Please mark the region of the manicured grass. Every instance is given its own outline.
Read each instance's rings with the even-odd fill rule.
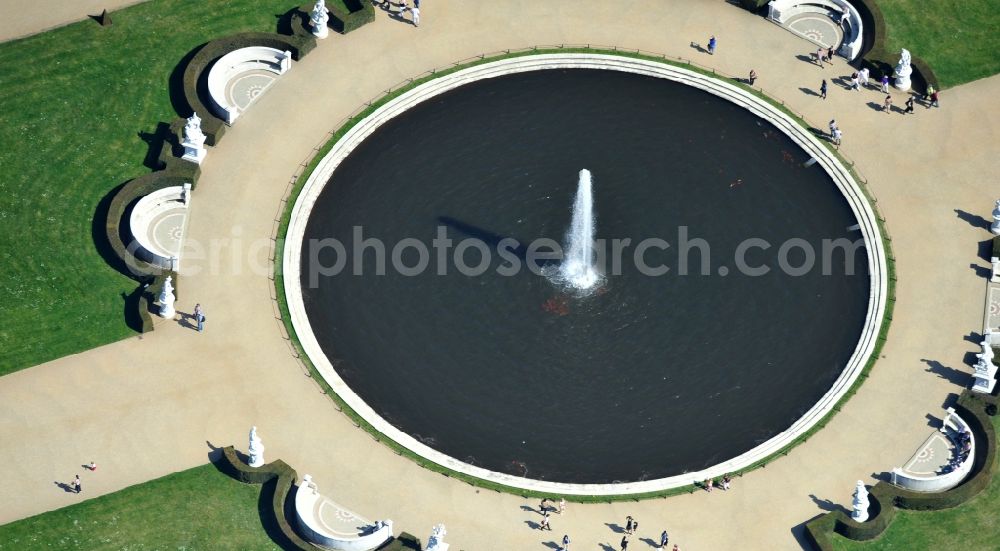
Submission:
[[[104,218],[98,204],[117,186],[150,170],[143,165],[148,147],[139,133],[152,133],[159,124],[190,113],[177,113],[170,100],[169,77],[176,66],[193,48],[212,39],[240,31],[276,31],[277,17],[298,4],[288,0],[157,0],[112,13],[113,25],[105,29],[90,20],[0,45],[0,211],[0,362],[0,375],[134,335],[125,322],[124,293],[131,293],[138,285],[105,263],[92,235],[103,233]]]
[[[46,549],[113,550],[153,549],[198,550],[280,550],[267,535],[258,513],[258,502],[261,486],[243,484],[218,471],[210,464],[127,488],[123,490],[9,524],[0,527],[0,551],[26,551]],[[111,476],[111,472],[94,474],[82,473],[86,490],[86,477],[91,476]],[[84,493],[79,497],[67,493],[68,502],[85,498]]]
[[[995,474],[989,486],[979,495],[961,506],[947,510],[926,512],[899,510],[886,531],[877,539],[867,542],[855,542],[836,534],[831,535],[830,539],[837,551],[859,551],[934,550],[957,549],[983,551],[1000,549],[1000,541],[997,536],[1000,532],[1000,517],[996,516],[1000,504],[1000,478]],[[995,430],[1000,431],[1000,415],[992,418]]]
[[[1000,56],[996,55],[1000,47],[1000,34],[996,33],[1000,25],[1000,4],[995,0],[938,0],[931,2],[912,0],[877,0],[887,24],[887,49],[892,52],[898,52],[905,47],[929,64],[943,87],[951,87],[1000,72]]]

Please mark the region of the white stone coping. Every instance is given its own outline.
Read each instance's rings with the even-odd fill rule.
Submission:
[[[957,468],[947,473],[936,475],[921,475],[907,471],[898,467],[892,470],[892,480],[893,484],[909,490],[921,492],[939,492],[948,490],[957,486],[970,474],[975,462],[976,445],[975,438],[967,424],[950,406],[942,426],[939,431],[946,433],[948,428],[956,432],[968,432],[970,436],[970,450],[968,455]],[[962,453],[957,447],[955,453]]]
[[[741,470],[783,449],[828,414],[860,375],[875,346],[885,312],[887,292],[887,269],[884,246],[875,215],[863,192],[840,161],[811,133],[773,106],[742,88],[693,71],[658,62],[612,55],[585,53],[558,53],[530,55],[499,60],[460,70],[420,85],[391,100],[349,130],[322,159],[308,179],[294,204],[287,231],[283,259],[284,289],[292,323],[300,343],[320,374],[341,399],[379,432],[418,455],[443,467],[491,482],[522,489],[565,495],[615,495],[645,493],[680,487]],[[841,374],[824,396],[789,428],[740,456],[699,471],[653,480],[611,484],[574,484],[536,480],[492,471],[466,463],[437,451],[391,425],[363,401],[338,375],[316,339],[304,308],[300,280],[300,261],[305,230],[313,205],[334,170],[353,149],[382,124],[422,102],[462,85],[486,78],[537,70],[574,68],[613,70],[667,79],[689,85],[738,104],[777,127],[817,160],[817,164],[830,175],[845,197],[857,219],[867,248],[870,288],[866,320],[856,348]]]
[[[771,0],[768,5],[769,7],[768,18],[777,23],[788,28],[786,24],[791,17],[800,13],[813,12],[826,14],[830,12],[839,13],[846,7],[849,12],[849,33],[846,33],[838,49],[838,53],[847,59],[852,60],[859,55],[863,44],[863,23],[859,12],[851,3],[845,0]]]
[[[150,262],[159,266],[176,270],[179,262],[180,251],[182,251],[184,228],[176,251],[169,251],[162,247],[151,238],[153,232],[149,225],[165,212],[177,209],[187,209],[190,205],[191,192],[190,183],[183,186],[172,186],[159,189],[141,198],[135,205],[132,210],[129,221],[129,227],[133,237],[140,248],[151,256]],[[185,215],[184,227],[187,220]]]
[[[227,124],[231,125],[241,113],[241,109],[236,105],[229,102],[226,93],[226,86],[235,77],[245,72],[257,70],[264,70],[281,75],[291,67],[291,52],[263,46],[252,46],[234,50],[222,56],[213,64],[208,76],[208,90],[213,109]]]
[[[295,509],[297,522],[307,540],[322,548],[340,551],[368,551],[378,548],[393,538],[392,520],[384,521],[377,529],[369,530],[376,525],[344,509],[319,493],[310,476],[306,475],[301,486],[297,488],[295,499]],[[330,526],[321,519],[323,507],[335,509],[334,514],[349,531],[342,531]]]

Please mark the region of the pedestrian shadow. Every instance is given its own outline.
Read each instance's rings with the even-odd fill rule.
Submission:
[[[992,269],[990,268],[984,267],[974,263],[971,263],[970,266],[975,272],[977,276],[988,279],[992,277]]]
[[[640,541],[647,544],[649,546],[658,549],[660,548],[659,543],[650,538],[640,538],[639,542]]]
[[[804,87],[800,87],[799,90],[803,93],[808,96],[814,96],[818,97],[821,95],[809,88]]]
[[[533,530],[537,530],[540,529],[541,525],[540,524],[530,520],[523,521],[529,528]]]
[[[866,105],[870,108],[876,111],[880,112],[884,109],[882,109],[882,104],[875,102],[868,101]]]
[[[541,514],[543,513],[528,505],[521,505],[520,508],[522,511],[533,512],[537,514]]]
[[[562,547],[559,543],[552,541],[548,541],[550,542],[543,542],[543,545],[549,548],[557,550],[557,551],[562,549]]]
[[[75,493],[74,489],[70,484],[62,482],[56,481],[54,481],[54,484],[68,493]]]
[[[850,90],[852,87],[852,83],[849,77],[843,76],[832,78],[830,82],[847,90]]]
[[[964,371],[943,365],[941,362],[934,360],[922,359],[920,360],[928,366],[926,372],[935,374],[939,377],[962,387],[966,386],[970,379],[970,375]]]
[[[599,544],[602,551],[617,551],[610,544],[602,543],[600,544]]]
[[[180,317],[175,319],[178,325],[182,327],[196,330],[197,326],[195,322],[193,313],[182,312],[178,310],[177,313]]]
[[[815,494],[810,494],[809,496],[816,506],[822,510],[827,512],[842,511],[847,512],[845,508],[839,504],[835,503],[828,499],[819,499]]]
[[[816,57],[813,55],[806,55],[800,54],[795,56],[798,60],[809,63],[809,64],[816,65]]]
[[[991,222],[981,216],[959,209],[953,209],[957,217],[974,227],[988,229],[991,227]]]
[[[690,47],[694,49],[700,53],[709,53],[708,50],[703,47],[699,44],[695,42],[691,42]]]
[[[612,531],[619,534],[623,534],[625,533],[625,529],[621,526],[616,524],[617,523],[605,523],[606,526]]]

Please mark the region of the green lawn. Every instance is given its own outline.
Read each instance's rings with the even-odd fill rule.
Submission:
[[[837,551],[941,551],[955,549],[974,551],[1000,551],[1000,518],[997,514],[1000,503],[1000,474],[995,474],[989,486],[980,495],[960,506],[949,510],[923,512],[900,510],[887,530],[878,539],[862,543],[852,541],[834,533],[830,539]],[[1000,433],[1000,416],[993,416],[993,423],[996,430]]]
[[[0,200],[0,355],[0,375],[127,337],[135,333],[126,325],[123,294],[132,292],[137,284],[107,265],[95,245],[93,232],[103,233],[104,216],[94,217],[100,203],[115,187],[150,170],[143,165],[148,147],[139,134],[153,132],[159,122],[169,122],[179,115],[172,105],[168,88],[169,76],[184,56],[203,42],[239,31],[275,31],[278,15],[298,4],[288,0],[157,0],[112,13],[114,25],[105,29],[90,20],[0,45]]]
[[[943,87],[951,87],[1000,72],[1000,32],[1000,3],[996,0],[936,0],[932,2],[915,0],[877,0],[886,20],[888,40],[885,47],[893,53],[906,48],[929,64]]]
[[[113,550],[164,549],[187,550],[280,550],[267,535],[258,514],[258,502],[261,486],[243,484],[221,473],[211,465],[205,465],[121,490],[117,492],[9,524],[0,527],[0,551],[26,551],[46,549]],[[85,492],[87,476],[112,476],[99,471],[96,475],[82,474]],[[67,501],[83,500],[86,492],[79,497],[67,493]],[[53,486],[52,491],[62,491]]]

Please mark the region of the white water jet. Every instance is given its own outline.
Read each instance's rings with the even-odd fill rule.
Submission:
[[[579,174],[578,189],[573,208],[571,225],[567,235],[566,255],[560,269],[560,278],[573,287],[579,290],[585,290],[592,287],[600,281],[600,274],[595,265],[594,258],[594,245],[595,219],[593,211],[592,182],[591,173],[586,169],[582,169]]]

